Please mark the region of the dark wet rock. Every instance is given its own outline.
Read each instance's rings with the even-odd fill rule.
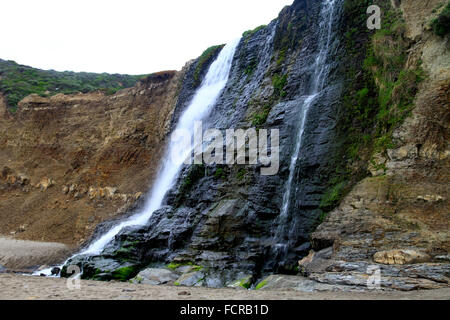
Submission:
[[[59,267],[55,267],[51,269],[51,274],[54,275],[58,275],[60,273],[61,269]]]
[[[199,286],[203,285],[203,283],[205,275],[203,272],[199,271],[197,272],[192,272],[184,274],[175,281],[176,286],[177,285],[186,286]]]
[[[338,75],[335,66],[339,62],[331,57],[326,62],[333,66],[325,91],[320,93],[310,111],[304,134],[304,146],[295,169],[295,182],[291,187],[296,193],[291,199],[289,213],[282,222],[279,217],[286,181],[289,175],[289,165],[298,131],[300,109],[309,90],[312,73],[311,66],[316,58],[318,29],[317,24],[320,2],[305,0],[296,0],[292,6],[282,11],[278,18],[265,27],[243,38],[238,46],[232,65],[228,83],[203,123],[204,127],[223,129],[253,127],[280,130],[280,169],[278,175],[264,176],[260,174],[261,165],[237,166],[206,165],[197,167],[185,166],[180,174],[177,181],[164,200],[165,206],[153,213],[146,226],[122,231],[102,253],[104,260],[97,257],[88,258],[84,267],[92,275],[96,269],[108,270],[103,261],[112,262],[111,270],[132,264],[144,268],[153,263],[169,264],[174,261],[190,262],[209,270],[202,285],[213,287],[224,286],[236,280],[236,275],[241,272],[258,278],[266,274],[279,271],[295,274],[299,258],[307,255],[311,245],[309,236],[318,224],[320,198],[325,191],[324,186],[335,169],[333,162],[339,147],[336,131],[342,87],[342,77]],[[190,65],[181,85],[178,101],[172,121],[172,128],[194,95],[196,87],[192,78],[199,61],[194,60]],[[253,119],[267,107],[271,107],[266,122],[256,125]],[[283,94],[274,88],[273,81],[277,78],[287,78]],[[338,32],[340,15],[336,15],[332,30]],[[333,42],[332,55],[336,54],[340,49],[337,42]],[[204,65],[201,76],[205,75],[210,61]],[[199,172],[193,180],[193,169]],[[284,52],[284,59],[279,59],[280,52]]]
[[[331,257],[333,250],[332,246],[331,248],[324,249],[318,252],[311,251],[308,256],[299,261],[299,271],[304,275],[308,275],[313,272],[324,272],[332,265],[333,261]]]
[[[68,266],[76,266],[80,267],[81,275],[81,279],[89,279],[106,281],[111,280],[118,280],[123,281],[128,280],[136,276],[139,271],[142,267],[138,264],[134,264],[127,261],[120,261],[102,256],[87,256],[82,255],[74,257],[67,262],[61,270],[61,277],[68,277],[72,275],[68,273]]]
[[[135,201],[128,203],[121,207],[118,211],[119,218],[106,221],[97,225],[94,231],[94,233],[90,241],[86,242],[82,248],[87,248],[90,244],[94,242],[104,234],[122,221],[130,217],[138,211],[142,209],[145,203],[144,197],[141,197]]]

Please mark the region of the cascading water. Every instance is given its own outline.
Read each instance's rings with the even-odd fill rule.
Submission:
[[[309,110],[323,89],[330,70],[330,65],[326,63],[330,53],[331,42],[333,38],[333,23],[340,0],[325,0],[321,8],[319,29],[317,54],[312,68],[312,72],[309,90],[309,94],[304,97],[301,108],[298,131],[295,144],[295,148],[291,158],[289,169],[289,176],[285,186],[281,211],[278,221],[278,226],[275,233],[276,251],[281,251],[286,254],[287,245],[283,240],[284,228],[285,230],[288,218],[292,195],[293,182],[296,170],[297,163],[302,147],[304,132]]]
[[[206,116],[224,88],[228,80],[234,55],[240,39],[236,39],[225,46],[221,51],[218,57],[211,65],[200,87],[195,94],[192,100],[180,118],[175,129],[191,133],[191,141],[194,134],[194,125],[196,121],[200,121]],[[166,194],[174,184],[181,170],[183,163],[172,161],[171,155],[178,144],[171,142],[168,147],[167,152],[163,160],[162,167],[153,186],[149,197],[143,210],[126,220],[115,226],[91,244],[88,248],[76,255],[96,255],[100,254],[108,243],[122,230],[127,227],[145,225],[150,218],[154,211],[160,208]],[[183,150],[182,156],[187,157],[191,154],[194,148]],[[37,273],[51,274],[51,269],[48,269]]]
[[[191,140],[194,133],[194,123],[203,119],[216,101],[227,82],[235,51],[241,39],[237,39],[225,46],[217,58],[210,67],[201,86],[197,91],[188,107],[179,119],[176,130],[183,130],[191,134]],[[81,254],[90,255],[99,254],[108,243],[122,230],[126,227],[144,225],[149,219],[154,211],[160,208],[165,195],[174,184],[182,166],[182,163],[176,163],[171,160],[171,156],[174,150],[178,145],[174,143],[169,143],[168,152],[164,158],[162,168],[153,186],[152,191],[143,211],[127,220],[114,227],[84,250]],[[184,150],[185,157],[191,154],[192,149]]]

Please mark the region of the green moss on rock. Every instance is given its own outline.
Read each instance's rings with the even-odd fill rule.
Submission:
[[[406,63],[410,44],[405,37],[405,23],[400,11],[392,7],[389,1],[375,0],[375,4],[380,6],[382,10],[382,29],[373,31],[366,28],[367,13],[367,1],[353,0],[345,0],[344,6],[341,43],[344,47],[340,73],[346,76],[346,82],[341,100],[342,104],[342,112],[338,123],[339,150],[335,160],[336,172],[329,177],[329,183],[320,205],[322,213],[319,217],[319,224],[326,217],[327,213],[337,206],[350,188],[369,173],[367,168],[374,153],[384,154],[395,145],[392,134],[404,121],[411,113],[415,97],[420,83],[425,77],[420,65],[420,61],[414,66],[410,66],[406,70]]]
[[[246,31],[242,34],[243,38],[248,38],[250,37],[257,32],[265,28],[266,27],[267,27],[266,25],[263,25],[259,26],[252,30],[248,30]]]
[[[272,106],[270,104],[266,104],[260,112],[256,113],[252,116],[252,126],[257,127],[259,127],[265,124],[269,115]]]
[[[450,30],[450,3],[447,3],[447,4],[439,14],[438,16],[431,21],[431,26],[435,34],[441,37],[443,37],[449,34]]]
[[[258,284],[255,288],[255,290],[258,290],[262,288],[267,285],[267,281],[268,283],[267,279],[265,279],[259,283]]]
[[[272,78],[272,82],[274,89],[274,94],[278,97],[285,97],[287,93],[286,92],[284,89],[287,84],[287,75],[274,74]]]
[[[169,264],[165,267],[167,268],[173,271],[174,271],[179,268],[184,266],[188,266],[192,267],[192,270],[198,272],[196,271],[200,271],[205,267],[197,265],[196,265],[192,262],[187,262],[177,263],[173,262]]]
[[[333,208],[337,206],[345,193],[345,191],[347,184],[346,182],[341,182],[331,187],[327,190],[323,196],[319,208],[326,212],[330,212]]]
[[[115,280],[124,281],[126,281],[134,277],[138,274],[139,270],[140,269],[136,266],[126,266],[128,267],[124,267],[114,270],[111,274],[111,278]]]
[[[196,164],[191,166],[188,173],[185,178],[181,184],[177,195],[175,200],[175,204],[177,207],[181,205],[182,202],[195,184],[201,179],[205,176],[205,166],[203,165],[198,165]]]
[[[200,85],[201,79],[200,79],[202,71],[204,70],[205,64],[211,60],[224,46],[225,45],[218,45],[207,48],[198,59],[198,62],[196,67],[194,71],[193,80],[194,78],[194,84],[196,87]]]

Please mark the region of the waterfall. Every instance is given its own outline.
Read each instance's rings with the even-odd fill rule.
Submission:
[[[185,130],[191,134],[191,140],[194,133],[194,123],[203,119],[214,104],[227,83],[235,51],[241,39],[236,39],[225,46],[221,51],[217,59],[211,65],[200,87],[195,94],[192,100],[180,118],[176,126],[176,130]],[[126,227],[144,225],[150,218],[153,212],[159,209],[166,194],[174,184],[182,167],[183,163],[174,163],[171,159],[171,154],[178,145],[174,143],[169,143],[168,149],[163,161],[162,169],[158,174],[149,197],[143,211],[131,217],[127,220],[114,227],[89,246],[87,249],[79,254],[92,255],[100,254],[106,245],[122,230]],[[191,154],[192,150],[184,150],[186,157]]]
[[[275,240],[279,243],[276,245],[284,250],[286,246],[280,243],[284,228],[286,224],[290,207],[292,195],[293,182],[298,159],[302,148],[303,138],[306,122],[307,124],[308,113],[311,107],[323,89],[329,73],[330,65],[326,63],[329,56],[331,43],[333,36],[332,28],[336,12],[337,3],[341,0],[324,0],[320,13],[317,55],[316,55],[314,63],[312,67],[312,72],[308,96],[304,97],[301,108],[298,133],[296,137],[295,146],[291,159],[289,169],[289,176],[285,188],[282,205],[277,228],[275,236]]]
[[[195,94],[191,102],[181,116],[176,126],[176,130],[181,129],[191,134],[191,141],[194,134],[194,123],[201,120],[206,116],[217,100],[225,86],[228,80],[234,55],[240,39],[236,39],[225,46],[221,51],[218,57],[211,65],[201,85]],[[115,226],[91,244],[83,251],[75,255],[97,255],[101,253],[107,244],[111,242],[117,234],[125,228],[132,226],[141,226],[146,224],[154,212],[160,208],[166,194],[174,185],[184,163],[175,163],[171,157],[173,150],[177,148],[178,144],[170,142],[163,160],[161,168],[153,185],[150,195],[147,200],[143,210]],[[41,271],[35,273],[51,275],[51,268]],[[192,150],[183,150],[183,154],[187,156],[191,154]],[[70,261],[74,256],[66,260]]]

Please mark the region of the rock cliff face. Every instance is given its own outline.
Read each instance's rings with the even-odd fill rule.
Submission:
[[[415,99],[411,114],[393,133],[393,145],[382,155],[376,156],[372,163],[381,163],[384,170],[372,170],[377,167],[372,165],[371,176],[359,182],[342,202],[318,228],[312,235],[313,248],[318,251],[333,244],[334,250],[328,261],[350,261],[361,266],[361,261],[368,261],[382,269],[382,273],[390,274],[386,264],[404,265],[414,262],[431,262],[417,267],[422,273],[411,270],[412,266],[396,267],[397,272],[407,274],[411,271],[410,277],[428,279],[427,281],[403,281],[403,285],[397,280],[382,284],[383,286],[406,290],[410,288],[429,288],[448,284],[448,271],[443,271],[441,280],[432,276],[436,270],[448,268],[448,264],[438,265],[434,263],[445,261],[450,248],[449,225],[450,203],[448,197],[450,191],[448,182],[450,177],[449,162],[449,101],[450,57],[448,41],[424,30],[429,24],[430,20],[439,5],[439,1],[420,3],[416,1],[402,1],[397,7],[402,11],[405,22],[405,38],[410,41],[406,69],[420,59],[427,77],[421,84]],[[367,272],[346,267],[341,270],[348,275],[353,273],[359,274]],[[310,273],[318,270],[311,268]]]
[[[448,285],[449,215],[448,188],[449,58],[448,37],[437,36],[427,29],[431,18],[439,13],[439,0],[420,4],[416,1],[374,1],[383,8],[383,28],[380,32],[366,30],[367,4],[358,0],[335,0],[333,12],[325,22],[322,13],[325,1],[297,0],[268,25],[245,33],[235,53],[228,82],[204,123],[204,127],[223,129],[233,128],[280,129],[280,170],[276,176],[261,176],[259,165],[196,165],[184,167],[176,183],[166,196],[163,208],[155,211],[145,227],[124,229],[99,256],[77,256],[68,264],[80,264],[85,278],[127,280],[147,268],[141,275],[151,274],[148,279],[135,278],[136,282],[157,281],[161,274],[175,284],[217,287],[250,287],[270,273],[296,274],[296,277],[271,276],[255,287],[289,286],[301,290],[363,290],[371,267],[378,267],[383,275],[382,288],[393,289],[433,288]],[[187,106],[221,47],[216,47],[187,65],[183,71],[162,73],[109,97],[99,94],[58,96],[48,99],[31,96],[21,102],[18,114],[6,117],[0,106],[1,159],[4,164],[0,194],[0,206],[11,208],[9,214],[0,207],[3,233],[18,230],[17,237],[62,241],[78,245],[110,228],[114,221],[102,222],[138,211],[155,173],[169,133]],[[322,49],[319,42],[326,31],[327,49],[320,62],[325,65],[323,84],[306,113],[305,106],[316,78],[314,66]],[[299,132],[303,132],[299,157],[292,163]],[[27,210],[32,217],[30,225],[21,225]],[[73,235],[73,241],[63,237],[68,234]],[[291,197],[284,197],[289,187]]]
[[[309,236],[318,223],[320,198],[325,188],[325,182],[334,169],[330,165],[338,145],[335,132],[342,82],[342,78],[336,71],[335,55],[342,49],[335,37],[339,28],[341,2],[337,0],[336,13],[331,18],[331,48],[325,62],[331,65],[330,77],[326,81],[326,88],[315,101],[306,122],[304,148],[295,168],[295,185],[289,186],[297,193],[291,199],[289,214],[284,220],[279,218],[293,150],[299,129],[299,114],[310,89],[314,70],[310,70],[319,52],[317,39],[321,31],[317,25],[322,3],[313,1],[296,1],[292,6],[284,9],[279,18],[266,27],[250,33],[244,37],[236,51],[228,83],[203,126],[220,129],[257,127],[267,129],[276,128],[280,130],[280,173],[274,176],[261,176],[257,166],[208,166],[186,167],[179,178],[179,182],[167,195],[166,206],[154,213],[146,227],[136,230],[124,230],[105,251],[102,257],[91,257],[84,267],[85,276],[96,275],[107,266],[107,270],[130,267],[130,260],[139,267],[154,263],[193,263],[207,268],[208,272],[202,283],[209,286],[225,286],[238,273],[257,277],[268,272],[279,271],[295,272],[297,260],[310,249]],[[181,91],[186,98],[193,95],[193,86],[187,80]],[[189,181],[189,188],[185,188],[185,181]],[[185,107],[182,102],[177,108]],[[128,254],[123,253],[125,247]]]

